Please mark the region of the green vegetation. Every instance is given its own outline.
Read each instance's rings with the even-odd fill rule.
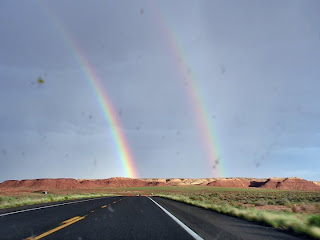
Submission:
[[[46,195],[38,193],[34,193],[29,195],[11,196],[0,196],[0,209],[29,205],[44,203],[63,201],[79,199],[90,198],[101,197],[105,196],[109,196],[112,194],[99,194],[95,193],[73,194],[48,194]]]
[[[313,226],[320,227],[320,215],[318,214],[319,215],[314,215],[309,218],[308,220],[308,224],[311,226]]]

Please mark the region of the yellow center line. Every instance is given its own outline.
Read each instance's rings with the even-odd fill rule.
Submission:
[[[87,215],[80,217],[78,216],[70,219],[63,222],[62,225],[53,229],[43,233],[35,237],[30,237],[26,239],[29,240],[37,240],[47,236],[68,226],[85,218]]]
[[[28,237],[27,240],[35,240],[40,239],[49,235],[66,227],[83,219],[89,215],[86,215],[81,217],[79,216],[77,216],[69,219],[62,222],[62,225],[53,229],[43,233],[35,237]],[[114,201],[113,204],[114,204],[120,201],[126,199],[124,198],[122,199],[117,200],[119,201]],[[105,207],[112,205],[110,204],[106,205],[101,206],[101,208],[107,208]],[[94,213],[93,209],[91,212],[92,213]]]
[[[75,216],[77,217],[74,217],[70,219],[63,221],[62,224],[65,224],[73,221],[81,217],[79,216]]]

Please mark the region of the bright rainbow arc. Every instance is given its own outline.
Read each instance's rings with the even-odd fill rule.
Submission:
[[[115,140],[116,145],[118,149],[118,153],[125,171],[125,176],[133,178],[138,178],[130,150],[124,135],[121,130],[121,124],[113,107],[111,101],[108,97],[97,75],[94,71],[92,67],[87,60],[81,53],[80,49],[75,47],[77,46],[73,40],[74,50],[77,54],[78,61],[82,66],[85,73],[90,82],[90,84],[97,97],[104,114],[105,118],[111,127],[112,134]]]
[[[134,163],[133,158],[128,145],[125,137],[121,130],[121,124],[114,109],[111,101],[107,95],[106,91],[105,91],[100,79],[94,70],[93,67],[85,57],[85,56],[76,42],[72,37],[66,30],[62,23],[52,12],[44,3],[44,1],[38,1],[43,3],[42,6],[46,10],[47,14],[51,16],[53,20],[52,22],[61,33],[66,43],[68,44],[81,68],[85,74],[92,89],[98,100],[99,104],[102,108],[104,117],[111,129],[112,135],[115,141],[115,144],[117,148],[119,157],[121,161],[126,177],[137,178],[138,176]]]
[[[187,92],[195,114],[197,125],[202,135],[202,139],[204,143],[206,151],[208,157],[210,162],[209,167],[215,166],[214,171],[214,177],[221,177],[226,176],[223,166],[222,159],[218,150],[217,143],[215,139],[215,133],[210,120],[210,116],[205,103],[203,100],[201,92],[198,86],[194,76],[189,69],[188,65],[187,58],[183,52],[179,44],[178,38],[170,28],[168,23],[166,23],[165,19],[161,14],[159,8],[153,4],[153,1],[151,1],[151,6],[155,15],[157,23],[164,34],[172,53],[178,62],[177,66],[182,77],[187,83]]]

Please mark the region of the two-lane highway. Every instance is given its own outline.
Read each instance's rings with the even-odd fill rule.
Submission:
[[[53,205],[40,208],[31,207],[26,210],[15,212],[4,213],[0,214],[0,239],[113,239],[223,239],[265,239],[296,240],[301,238],[296,237],[269,227],[262,226],[239,219],[227,216],[203,209],[166,199],[156,197],[152,198],[144,197],[110,197],[80,201],[63,205]]]

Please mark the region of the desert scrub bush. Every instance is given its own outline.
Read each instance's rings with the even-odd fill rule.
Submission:
[[[48,196],[51,203],[52,201],[53,203],[54,199],[52,195],[51,195]]]
[[[283,199],[276,200],[275,203],[277,205],[285,205],[287,203],[286,199],[282,198]]]
[[[253,205],[258,206],[264,206],[268,204],[266,203],[263,199],[258,201]]]
[[[203,201],[204,200],[202,196],[200,195],[193,195],[189,196],[190,199],[196,201]]]
[[[317,215],[312,215],[310,218],[309,216],[308,223],[311,227],[312,226],[320,227],[320,214],[315,214]]]

